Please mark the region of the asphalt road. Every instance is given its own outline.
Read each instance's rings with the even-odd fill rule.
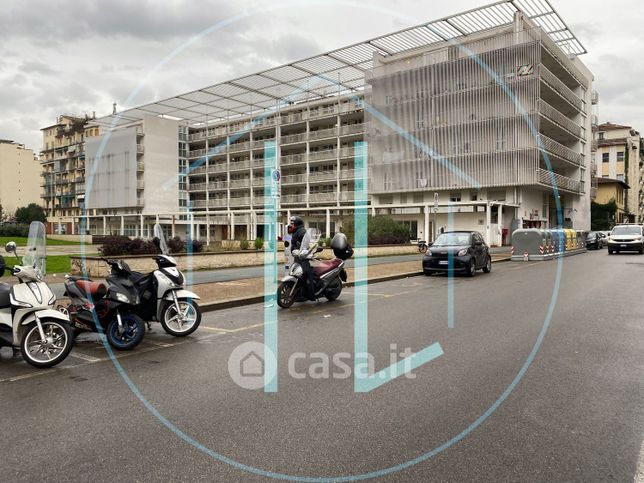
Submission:
[[[308,370],[318,375],[322,356],[353,352],[354,290],[344,290],[338,302],[307,303],[279,314],[278,393],[270,394],[239,388],[229,376],[228,359],[234,349],[246,341],[263,341],[264,304],[205,314],[201,330],[183,340],[164,335],[157,323],[138,350],[119,355],[118,362],[148,406],[126,384],[93,335],[85,336],[58,370],[35,371],[4,349],[0,363],[0,382],[2,481],[271,481],[266,477],[242,470],[204,453],[205,448],[245,465],[300,477],[337,477],[374,472],[405,463],[409,467],[380,477],[384,481],[633,481],[643,477],[644,399],[644,300],[642,290],[644,255],[610,255],[602,251],[562,259],[560,286],[556,291],[558,262],[504,263],[494,266],[492,274],[470,278],[416,277],[369,286],[369,347],[378,370],[390,364],[390,344],[417,352],[438,341],[444,354],[413,371],[415,378],[399,377],[366,394],[354,394],[352,379],[299,377]],[[197,450],[165,426],[158,416],[203,446]],[[455,303],[453,328],[448,328],[448,293],[451,284]],[[298,351],[309,355],[295,361],[296,378],[289,374],[288,359]],[[555,297],[551,320],[547,315]]]

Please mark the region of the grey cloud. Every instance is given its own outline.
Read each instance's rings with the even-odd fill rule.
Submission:
[[[50,76],[59,74],[59,71],[53,68],[49,65],[41,62],[35,61],[26,61],[20,66],[20,70],[25,73],[30,74],[37,74],[46,75]]]

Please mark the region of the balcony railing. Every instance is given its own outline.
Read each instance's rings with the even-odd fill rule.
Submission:
[[[280,120],[281,124],[287,124],[299,122],[306,120],[308,116],[306,112],[301,112],[299,113],[294,113],[287,115],[281,116]]]
[[[230,206],[246,206],[250,205],[250,198],[248,197],[231,197],[230,200]]]
[[[598,104],[599,100],[599,95],[597,91],[592,91],[591,96],[591,103],[594,105]]]
[[[314,203],[321,202],[336,202],[337,198],[337,192],[333,191],[334,192],[316,193],[311,193],[309,196],[309,201]]]
[[[254,177],[252,183],[253,186],[264,186],[265,184],[265,178],[263,177]]]
[[[228,185],[228,181],[210,181],[207,186],[208,190],[223,190],[227,189]]]
[[[233,143],[229,145],[229,152],[236,152],[240,151],[249,150],[250,148],[250,141],[246,141],[246,142]]]
[[[231,162],[229,166],[229,171],[240,170],[249,169],[250,167],[250,161],[240,161],[236,162]]]
[[[282,136],[280,139],[281,144],[288,144],[306,141],[307,137],[306,133],[297,133],[299,134],[294,134]]]
[[[537,182],[542,185],[553,187],[556,185],[557,189],[577,193],[583,193],[583,183],[580,181],[540,168],[537,171]],[[554,184],[552,183],[554,178]]]
[[[340,130],[340,136],[352,134],[359,134],[363,133],[365,128],[364,123],[360,123],[358,124],[354,124],[342,126]]]
[[[226,163],[216,163],[218,164],[210,165],[208,167],[208,173],[218,173],[225,172],[229,169],[228,168]]]
[[[561,144],[540,133],[539,137],[544,149],[548,153],[573,164],[577,166],[585,166],[583,155]]]
[[[230,187],[233,188],[246,188],[250,186],[250,179],[241,179],[233,180],[235,179],[231,180],[230,181]]]
[[[280,161],[281,164],[293,164],[306,162],[306,153],[296,153],[298,154],[293,154],[289,155],[281,156]]]
[[[572,134],[580,138],[582,137],[582,131],[581,126],[571,119],[564,115],[542,99],[539,99],[539,109],[540,113]]]
[[[328,106],[311,109],[309,112],[309,118],[312,119],[316,118],[325,117],[336,114],[338,112],[338,108],[337,104],[332,106]]]
[[[356,171],[353,169],[349,169],[351,170],[346,170],[340,171],[340,179],[343,180],[355,179],[356,177]]]
[[[274,142],[276,138],[268,138],[266,139],[262,139],[253,141],[252,144],[253,149],[261,149],[265,147],[265,143],[268,142]]]
[[[282,181],[282,183],[287,184],[291,184],[306,183],[306,174],[295,174],[293,175],[287,175],[283,176]]]
[[[309,176],[309,182],[313,182],[335,181],[337,177],[337,173],[334,171],[328,171],[326,172],[311,172]]]
[[[189,190],[192,191],[205,191],[207,187],[207,183],[191,183],[189,186]]]
[[[216,198],[214,199],[210,199],[208,202],[208,207],[212,208],[225,207],[227,206],[227,199],[225,198]]]
[[[582,109],[582,102],[580,98],[548,69],[542,64],[540,64],[539,71],[541,79],[579,111]]]
[[[202,175],[206,173],[206,166],[205,164],[194,168],[190,170],[188,174],[191,175]]]
[[[315,161],[320,160],[333,159],[337,158],[338,150],[336,149],[331,149],[329,150],[317,151],[313,151],[309,153],[309,161]]]
[[[329,138],[337,136],[338,132],[337,128],[333,127],[335,128],[331,128],[314,131],[309,131],[309,140],[313,140]]]
[[[189,151],[188,156],[190,158],[194,158],[204,156],[206,155],[206,149],[204,148],[205,149],[200,149]]]
[[[306,195],[304,194],[289,194],[285,195],[282,195],[281,200],[282,203],[305,203],[306,201]]]

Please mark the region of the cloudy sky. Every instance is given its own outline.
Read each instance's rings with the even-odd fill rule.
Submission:
[[[281,6],[279,2],[204,0],[0,0],[0,139],[14,139],[37,151],[42,147],[41,128],[54,123],[59,113],[105,115],[111,113],[113,101],[118,104],[119,110],[160,99],[319,53],[488,3],[484,0],[378,0],[370,2],[311,1]],[[581,58],[596,76],[595,89],[600,92],[599,120],[633,125],[639,131],[644,131],[644,64],[641,60],[641,47],[644,43],[644,3],[622,0],[550,0],[589,52]],[[196,34],[218,24],[211,32],[195,41]],[[168,62],[162,61],[178,48],[183,50]],[[144,80],[143,85],[130,102],[125,102]]]

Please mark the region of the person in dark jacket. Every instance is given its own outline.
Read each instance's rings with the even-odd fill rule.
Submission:
[[[298,216],[290,216],[287,232],[292,235],[291,244],[291,250],[298,250],[302,249],[302,242],[306,232],[303,219]],[[311,265],[307,259],[298,259],[304,273],[304,279],[306,290],[306,295],[308,299],[313,301],[315,300],[314,275]]]

